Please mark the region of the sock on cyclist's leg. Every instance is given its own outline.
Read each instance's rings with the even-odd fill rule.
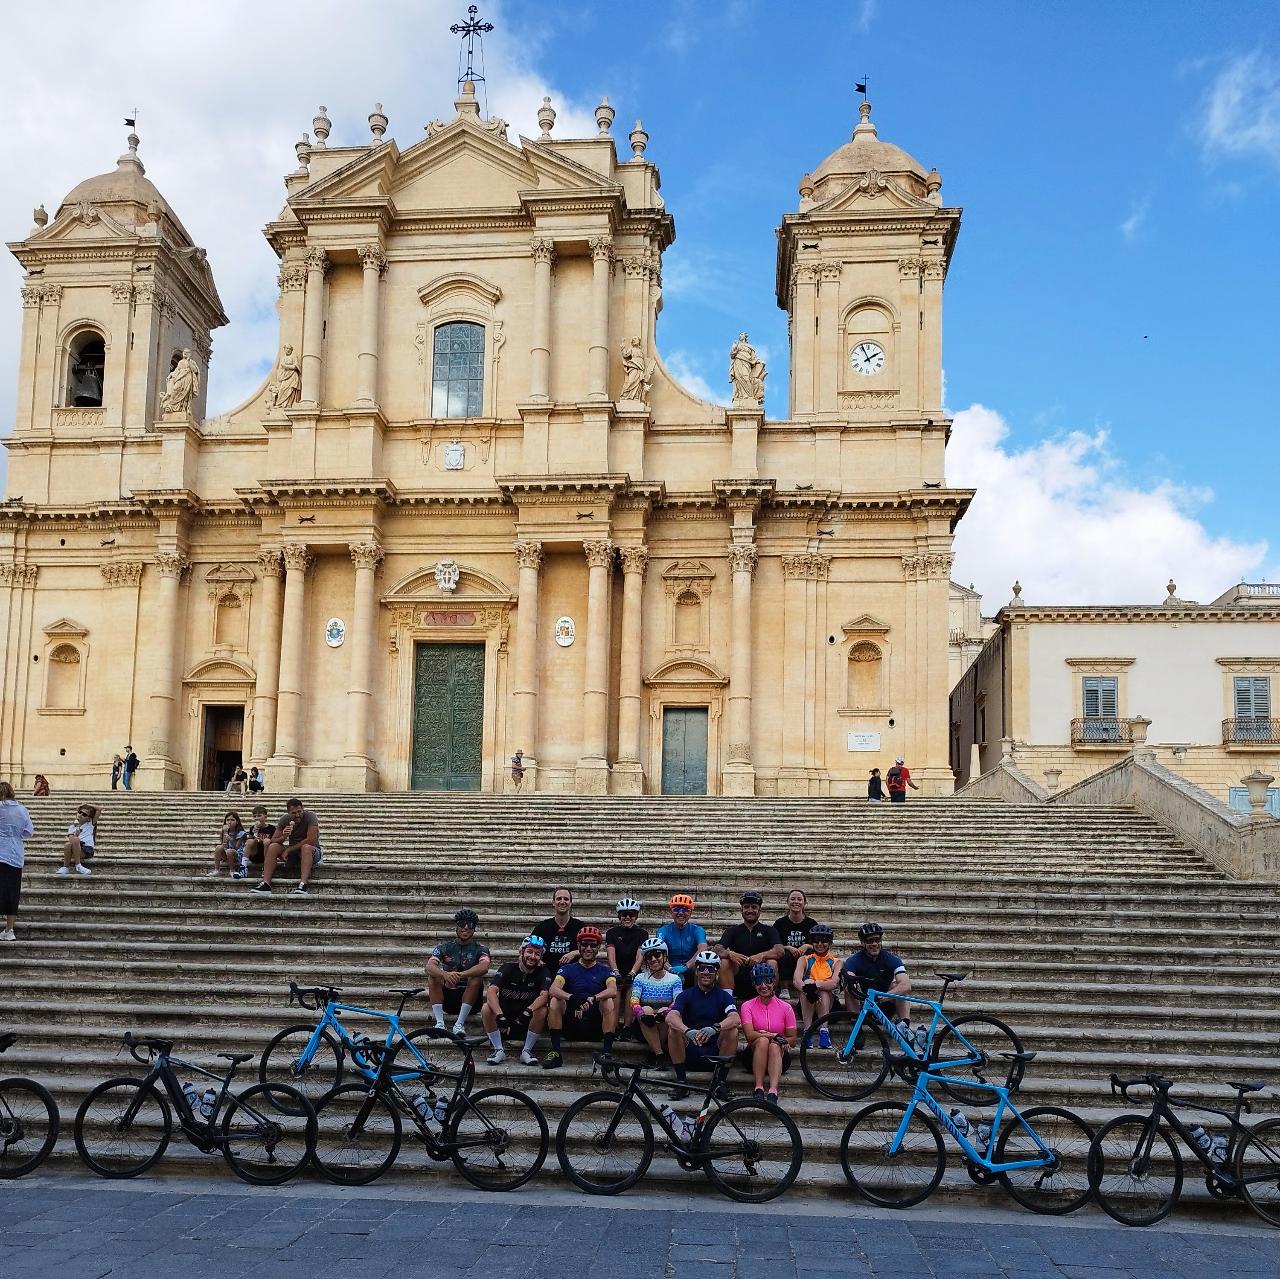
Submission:
[[[602,1048],[605,1053],[611,1053],[612,1051],[615,1039],[615,1032],[608,1032],[603,1034],[602,1039]]]
[[[436,1003],[432,1005],[432,1010],[435,1021],[438,1026],[445,1026],[446,1018],[444,1007],[442,1003]]]
[[[531,1030],[526,1033],[523,1049],[523,1052],[531,1054],[536,1046],[539,1037],[538,1033]]]
[[[472,1011],[472,1004],[463,1001],[460,1006],[460,1010],[455,1023],[455,1031],[461,1032],[464,1027],[466,1021]]]
[[[558,1054],[561,1052],[561,1047],[562,1031],[555,1029],[550,1029],[549,1034],[552,1051]]]
[[[675,1077],[678,1082],[683,1083],[687,1082],[687,1068],[685,1063],[676,1063],[674,1066]]]
[[[486,1033],[491,1044],[495,1051],[502,1051],[502,1036],[500,1030],[496,1029]]]

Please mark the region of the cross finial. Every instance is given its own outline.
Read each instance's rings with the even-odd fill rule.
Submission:
[[[465,70],[460,70],[458,84],[484,82],[483,67],[483,35],[494,30],[493,23],[477,19],[478,7],[473,4],[468,6],[466,22],[451,24],[450,29],[451,33],[461,36],[463,40],[459,61],[460,67],[465,53]],[[480,39],[481,70],[478,74],[475,67],[475,50],[477,35]]]

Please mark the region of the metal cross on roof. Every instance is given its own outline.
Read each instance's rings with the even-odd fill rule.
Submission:
[[[483,35],[494,30],[494,24],[477,19],[478,7],[473,4],[468,7],[468,18],[467,22],[451,24],[450,32],[464,37],[464,46],[459,55],[465,50],[466,60],[465,72],[459,75],[459,84],[469,81],[474,82],[484,82],[483,72],[477,74],[474,67],[475,44],[477,36],[481,37],[481,56],[483,68]]]

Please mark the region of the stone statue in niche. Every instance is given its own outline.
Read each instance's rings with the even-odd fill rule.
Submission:
[[[622,344],[621,353],[624,376],[619,398],[623,401],[630,401],[647,404],[651,388],[654,365],[654,360],[646,360],[638,337],[633,337]]]
[[[189,413],[191,405],[199,391],[200,372],[199,367],[192,358],[192,351],[188,348],[183,350],[182,355],[168,377],[165,391],[161,400],[161,409],[164,414],[183,415]]]
[[[748,340],[747,334],[742,332],[730,352],[729,379],[733,389],[733,404],[762,405],[764,398],[764,380],[767,375],[764,363]]]
[[[292,345],[286,343],[278,363],[275,377],[270,386],[268,396],[268,408],[272,410],[289,408],[299,400],[301,389],[301,363],[293,353],[294,349]]]
[[[441,559],[435,567],[434,574],[437,585],[440,591],[446,593],[453,593],[459,584],[460,576],[460,567],[456,561],[451,559]]]

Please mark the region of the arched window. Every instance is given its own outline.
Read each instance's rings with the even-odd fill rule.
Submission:
[[[79,706],[81,653],[72,644],[60,644],[53,648],[48,657],[47,688],[46,703],[48,707],[56,709],[70,709]]]
[[[700,644],[702,631],[701,620],[702,600],[694,590],[685,590],[676,599],[674,627],[676,644],[683,646],[696,646]]]
[[[103,402],[103,391],[105,368],[105,342],[101,334],[92,330],[85,330],[73,338],[70,349],[66,402],[68,406],[85,407],[101,407]]]
[[[875,709],[883,707],[885,703],[882,688],[882,653],[876,645],[868,641],[862,641],[855,644],[849,652],[848,667],[847,704],[850,709]]]
[[[432,416],[436,418],[466,418],[482,416],[483,410],[485,332],[481,324],[459,321],[440,325],[435,329],[432,371]]]

